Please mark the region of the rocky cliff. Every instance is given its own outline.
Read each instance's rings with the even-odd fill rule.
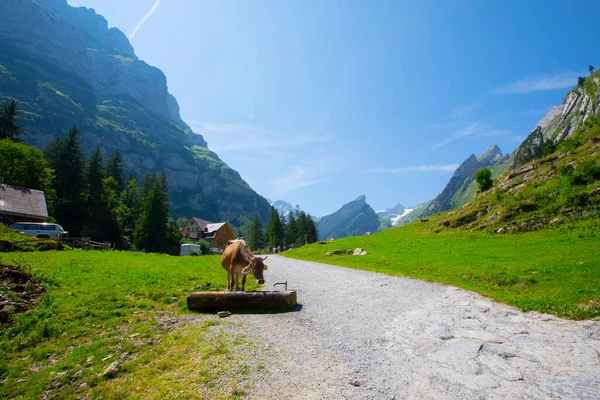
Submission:
[[[363,235],[367,232],[376,232],[379,230],[380,222],[379,218],[373,209],[366,202],[366,198],[364,195],[359,197],[355,200],[346,204],[333,214],[323,217],[317,221],[317,227],[319,234],[319,239],[324,240],[328,238],[338,238],[355,235]]]
[[[551,108],[548,112],[538,123],[525,140],[511,155],[511,167],[516,168],[551,151],[555,145],[568,138],[591,116],[597,115],[600,111],[600,74],[596,72],[584,80],[583,84],[578,85],[563,97],[562,104]]]
[[[181,119],[176,99],[168,92],[166,76],[160,70],[139,60],[124,34],[116,28],[109,28],[106,20],[91,9],[70,7],[65,0],[1,0],[0,8],[0,103],[15,97],[24,113],[21,125],[26,130],[22,136],[26,143],[42,149],[57,134],[65,134],[73,124],[80,129],[86,151],[90,152],[98,145],[105,155],[117,150],[123,152],[124,168],[140,180],[148,173],[166,171],[173,216],[196,216],[211,220],[236,220],[239,215],[253,216],[257,212],[266,220],[269,208],[268,202],[253,191],[237,172],[228,167],[217,155],[209,150],[202,136],[194,133]]]

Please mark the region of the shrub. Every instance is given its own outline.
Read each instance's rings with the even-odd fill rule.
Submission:
[[[209,243],[205,240],[201,239],[196,243],[200,245],[201,253],[203,255],[209,255],[210,253],[210,248]]]
[[[493,186],[493,181],[491,177],[491,173],[490,169],[486,168],[477,171],[475,177],[476,180],[480,191],[483,192],[487,191],[489,189]]]
[[[577,167],[571,177],[572,182],[571,183],[575,185],[585,185],[600,179],[600,166],[592,160],[583,160]]]

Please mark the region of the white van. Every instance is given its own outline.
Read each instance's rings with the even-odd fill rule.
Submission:
[[[11,225],[10,228],[25,235],[40,238],[56,238],[68,236],[68,232],[65,231],[61,225],[53,223],[38,223],[22,222],[18,222],[18,223]]]
[[[201,254],[201,250],[200,245],[196,244],[182,244],[181,247],[180,252],[180,256],[184,256],[188,255],[193,256],[198,256]]]

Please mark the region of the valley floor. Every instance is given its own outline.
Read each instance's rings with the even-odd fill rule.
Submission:
[[[572,321],[534,312],[526,313],[471,292],[443,285],[269,255],[266,290],[275,282],[287,281],[290,288],[298,290],[298,301],[301,305],[295,312],[276,314],[235,314],[227,319],[242,329],[249,338],[257,342],[265,371],[244,389],[250,398],[261,399],[438,399],[463,398],[600,399],[600,321]]]

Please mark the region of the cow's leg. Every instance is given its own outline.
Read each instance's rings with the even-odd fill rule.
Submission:
[[[235,286],[235,291],[239,291],[239,274],[237,273],[234,274]]]
[[[232,274],[230,270],[227,275],[227,291],[231,291],[232,287]]]
[[[245,291],[245,287],[247,275],[245,274],[243,274],[242,277],[242,291]]]

